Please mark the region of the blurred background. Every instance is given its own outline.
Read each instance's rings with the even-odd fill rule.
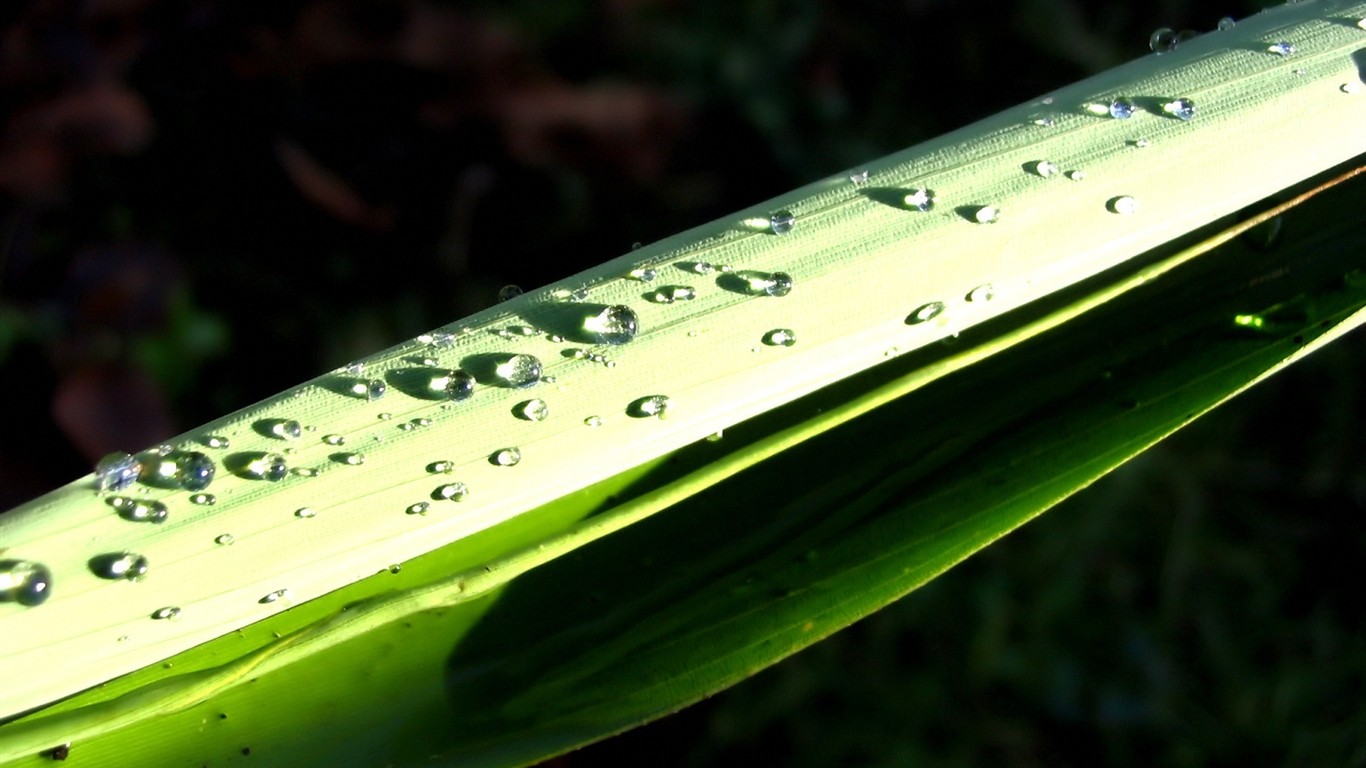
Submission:
[[[1000,0],[980,7],[946,0],[511,0],[471,2],[428,0],[43,0],[0,4],[0,418],[15,438],[0,444],[0,510],[83,475],[103,452],[142,448],[344,363],[494,303],[500,285],[537,287],[669,234],[936,135],[1147,52],[1148,35],[1159,26],[1205,31],[1259,10],[1259,2]],[[1358,333],[1266,384],[899,604],[726,693],[665,720],[552,762],[565,767],[628,760],[650,765],[1366,765],[1366,610],[1350,575],[1366,557],[1366,439],[1362,435],[1364,337]]]

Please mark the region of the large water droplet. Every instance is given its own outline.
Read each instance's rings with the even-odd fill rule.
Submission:
[[[630,307],[623,305],[612,305],[604,308],[596,314],[584,319],[582,329],[596,343],[615,345],[625,344],[633,339],[638,333],[639,322],[636,314]]]
[[[513,409],[514,415],[523,420],[537,422],[545,420],[549,414],[548,404],[540,398],[537,398],[519,403]]]
[[[664,418],[669,408],[669,397],[662,395],[652,395],[634,400],[627,408],[628,415],[638,418]]]
[[[1270,53],[1282,57],[1287,57],[1295,53],[1296,49],[1294,45],[1291,44],[1287,41],[1282,40],[1271,44],[1266,50]]]
[[[1028,170],[1032,173],[1043,178],[1048,178],[1057,175],[1060,171],[1059,166],[1051,161],[1047,160],[1040,160],[1028,164]]]
[[[790,293],[794,284],[793,276],[784,272],[768,272],[744,270],[724,275],[716,282],[729,290],[750,295],[782,297]]]
[[[516,285],[509,284],[504,286],[498,291],[497,298],[499,302],[504,302],[517,297],[523,294],[523,289]]]
[[[136,581],[145,576],[149,569],[149,560],[144,556],[130,552],[100,554],[89,561],[89,566],[96,575],[104,579]]]
[[[1083,170],[1076,169],[1066,171],[1064,175],[1070,180],[1075,181],[1080,181],[1086,179],[1086,174]]]
[[[49,598],[52,587],[52,576],[50,570],[40,563],[26,560],[0,560],[0,602],[15,602],[25,606],[38,606]]]
[[[796,340],[795,333],[790,329],[776,329],[766,332],[762,338],[763,343],[770,346],[777,346],[790,347],[796,344]]]
[[[975,207],[971,212],[971,217],[975,222],[983,224],[995,223],[1000,219],[1001,211],[997,207],[989,205]]]
[[[136,458],[126,453],[110,453],[100,459],[95,468],[95,477],[98,490],[102,492],[115,492],[123,490],[132,485],[138,478],[141,471],[141,464]]]
[[[1161,105],[1164,112],[1183,121],[1191,120],[1197,111],[1193,100],[1186,98],[1178,98]]]
[[[1159,54],[1166,53],[1176,49],[1178,42],[1178,36],[1174,29],[1162,27],[1156,30],[1150,35],[1149,44],[1151,50]]]
[[[454,369],[433,377],[429,385],[433,390],[451,401],[464,401],[473,395],[475,387],[475,378],[464,370]]]
[[[518,354],[509,356],[497,364],[494,369],[495,376],[506,386],[514,388],[525,388],[533,386],[541,380],[542,372],[542,365],[539,359],[530,355]]]
[[[795,216],[790,211],[782,210],[771,215],[769,221],[769,226],[772,233],[777,234],[785,234],[791,231],[795,226]]]
[[[302,435],[303,430],[301,424],[295,420],[280,420],[278,419],[269,421],[269,430],[272,435],[280,439],[287,440],[294,440],[299,439]]]
[[[288,474],[288,466],[285,458],[282,454],[268,453],[254,455],[246,464],[243,469],[243,474],[251,478],[277,482],[285,478]]]
[[[173,619],[180,615],[181,611],[180,607],[168,606],[156,610],[151,614],[151,618],[157,620],[168,620]]]
[[[669,304],[679,301],[691,300],[695,298],[696,294],[695,290],[691,287],[685,286],[665,286],[653,292],[649,295],[649,299],[654,303]]]
[[[492,454],[489,459],[491,463],[497,466],[503,466],[508,467],[517,465],[521,460],[522,457],[519,449],[514,447],[509,447],[497,451]]]
[[[934,195],[931,190],[924,188],[915,188],[905,195],[903,199],[904,205],[922,212],[927,212],[933,208],[934,202]]]
[[[176,456],[175,465],[175,480],[182,489],[192,491],[200,491],[209,486],[215,476],[216,466],[212,459],[202,453],[196,452],[185,452]]]
[[[1136,198],[1126,195],[1111,198],[1107,203],[1107,208],[1113,213],[1126,215],[1134,213],[1138,210],[1139,204]]]
[[[108,502],[122,518],[135,522],[147,522],[159,524],[165,522],[169,513],[167,507],[159,501],[134,499],[126,497],[111,497]]]
[[[469,495],[469,490],[466,484],[462,482],[455,482],[439,486],[433,491],[432,496],[434,500],[441,500],[462,501]]]
[[[974,303],[990,301],[994,298],[994,287],[990,284],[984,284],[971,289],[966,295],[966,300]]]
[[[369,380],[360,380],[353,383],[350,388],[351,393],[357,397],[372,401],[382,398],[387,392],[387,385],[382,379],[371,379]]]
[[[1136,112],[1137,108],[1132,100],[1124,97],[1120,97],[1112,101],[1108,107],[1108,112],[1112,118],[1119,119],[1128,119]]]
[[[1226,16],[1219,19],[1216,27],[1218,31],[1228,31],[1232,29],[1236,26],[1236,20],[1228,16]]]
[[[942,302],[936,302],[926,303],[914,310],[906,319],[906,323],[912,325],[924,323],[934,319],[943,313],[947,306]]]

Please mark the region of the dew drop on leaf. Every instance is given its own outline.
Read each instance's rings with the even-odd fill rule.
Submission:
[[[118,580],[137,581],[146,575],[149,569],[149,562],[147,557],[130,552],[121,552],[101,555],[92,558],[89,564],[93,573],[101,578],[112,580]]]
[[[536,398],[522,402],[516,405],[513,410],[514,414],[519,418],[524,420],[537,422],[545,420],[549,414],[548,404],[540,398]]]
[[[1124,195],[1111,198],[1107,203],[1107,208],[1112,212],[1118,214],[1126,215],[1134,213],[1138,210],[1139,205],[1137,200],[1133,196]]]
[[[1236,26],[1236,20],[1228,16],[1226,16],[1219,19],[1216,27],[1218,31],[1228,31],[1232,29]]]
[[[782,210],[770,215],[769,222],[770,231],[774,234],[785,234],[791,231],[795,226],[795,216],[790,211]]]
[[[126,453],[110,453],[100,459],[95,468],[95,478],[99,492],[120,491],[132,485],[139,477],[142,467],[136,458]]]
[[[123,519],[135,522],[147,522],[157,524],[165,522],[169,514],[167,507],[162,502],[151,500],[137,500],[124,497],[112,497],[109,502]]]
[[[455,401],[462,401],[472,397],[475,387],[475,378],[463,370],[455,369],[433,378],[431,385],[448,400]]]
[[[289,589],[280,589],[269,593],[262,597],[259,601],[262,604],[266,604],[273,603],[281,599],[288,597],[289,593]]]
[[[1060,170],[1056,164],[1048,160],[1040,160],[1030,164],[1030,171],[1034,174],[1043,178],[1048,178],[1057,175]]]
[[[1164,112],[1183,121],[1187,121],[1193,118],[1196,112],[1196,108],[1194,102],[1188,98],[1178,98],[1161,105]]]
[[[603,422],[602,417],[594,415],[584,418],[584,424],[591,428],[596,428],[602,426]]]
[[[290,440],[294,440],[299,439],[302,435],[302,427],[298,421],[294,420],[278,420],[270,425],[270,430],[273,435],[281,439]]]
[[[316,517],[317,511],[310,507],[301,507],[294,512],[295,517],[302,519],[310,519]]]
[[[215,475],[216,469],[215,463],[205,454],[198,452],[186,452],[176,456],[174,477],[179,486],[185,490],[194,491],[200,491],[207,487],[212,481]]]
[[[657,270],[653,268],[644,267],[630,270],[627,277],[640,282],[652,282],[657,276]]]
[[[211,506],[217,503],[217,499],[214,494],[206,493],[197,493],[190,496],[190,500],[192,504],[203,506]]]
[[[775,329],[769,331],[763,335],[762,340],[764,344],[771,346],[777,346],[790,347],[796,344],[796,340],[795,333],[790,329]]]
[[[235,538],[232,534],[224,533],[214,538],[215,543],[224,546],[230,545],[235,543]]]
[[[628,415],[637,418],[664,418],[669,408],[669,397],[662,395],[652,395],[634,400],[627,408]]]
[[[649,298],[652,302],[662,304],[671,304],[677,301],[683,301],[695,299],[696,293],[693,288],[686,286],[667,286],[659,289],[650,294]]]
[[[344,436],[337,434],[328,434],[323,437],[322,440],[325,444],[332,446],[338,446],[343,445],[346,441]]]
[[[216,449],[225,449],[230,446],[230,442],[228,438],[221,436],[209,436],[205,441],[205,443],[208,447]]]
[[[173,619],[180,615],[181,611],[180,607],[168,606],[156,610],[151,614],[151,618],[155,620],[168,620]]]
[[[638,333],[639,323],[637,315],[630,307],[623,305],[612,305],[604,308],[599,312],[584,319],[582,327],[585,333],[597,343],[616,345],[624,344],[632,340]]]
[[[1173,29],[1166,27],[1160,27],[1151,34],[1149,40],[1150,49],[1156,53],[1160,54],[1169,52],[1176,49],[1178,42],[1178,35]]]
[[[409,515],[425,515],[430,508],[430,504],[424,501],[411,504],[406,508],[405,513]]]
[[[1122,97],[1114,100],[1108,105],[1108,112],[1113,119],[1127,119],[1133,116],[1137,109],[1137,107],[1131,99]]]
[[[972,212],[972,218],[975,222],[985,224],[994,223],[998,221],[1001,214],[1000,209],[994,206],[988,205],[976,207]]]
[[[462,482],[455,482],[439,486],[434,490],[432,495],[434,499],[441,500],[462,501],[468,496],[469,492],[467,485]]]
[[[542,372],[542,365],[539,359],[530,355],[519,354],[509,356],[496,365],[494,373],[503,385],[514,388],[525,388],[533,386],[541,380]]]
[[[495,465],[508,467],[517,465],[521,460],[522,457],[519,449],[515,447],[509,447],[494,452],[490,457],[490,462]]]
[[[1281,57],[1287,57],[1295,53],[1296,49],[1293,45],[1286,41],[1282,40],[1274,43],[1267,47],[1267,52]]]
[[[988,283],[975,287],[968,292],[965,297],[967,301],[975,303],[989,301],[994,298],[994,289],[992,285]]]
[[[40,605],[49,598],[52,587],[52,575],[49,569],[40,563],[26,560],[0,560],[0,602],[13,602],[30,607]]]
[[[946,305],[942,302],[935,301],[925,304],[917,308],[906,318],[906,323],[913,325],[924,323],[934,319],[941,315],[946,310]]]
[[[927,212],[932,209],[934,204],[932,192],[925,188],[917,188],[912,190],[904,196],[903,201],[906,206],[922,212]]]
[[[497,298],[499,302],[504,302],[517,297],[523,294],[523,289],[516,285],[510,284],[504,286],[498,291]]]

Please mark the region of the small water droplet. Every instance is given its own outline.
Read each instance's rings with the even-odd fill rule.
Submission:
[[[295,511],[294,516],[300,519],[310,519],[317,516],[317,511],[310,507],[301,507]]]
[[[1193,118],[1196,112],[1196,108],[1194,102],[1188,98],[1178,98],[1161,105],[1164,112],[1183,121],[1187,121]]]
[[[475,387],[475,378],[465,371],[458,369],[446,371],[444,375],[436,376],[431,380],[430,385],[435,391],[440,393],[447,399],[453,401],[462,401],[468,399],[473,395]]]
[[[1070,180],[1075,181],[1080,181],[1086,179],[1086,174],[1083,170],[1076,169],[1066,171],[1064,175]]]
[[[262,604],[269,604],[288,597],[290,593],[288,589],[280,589],[269,593],[262,597],[259,601]]]
[[[1113,119],[1127,119],[1133,116],[1137,109],[1137,107],[1131,99],[1120,97],[1112,101],[1108,107],[1108,112]]]
[[[967,301],[975,303],[991,301],[994,297],[994,287],[990,283],[980,285],[970,290],[965,297]]]
[[[627,408],[628,415],[637,418],[664,418],[670,408],[669,397],[662,395],[652,395],[634,400]]]
[[[248,462],[243,472],[251,477],[276,482],[285,478],[289,472],[285,456],[278,454],[268,453],[260,455]]]
[[[1296,49],[1293,45],[1286,41],[1282,40],[1274,43],[1268,46],[1267,52],[1282,57],[1287,57],[1295,53]]]
[[[0,602],[15,602],[28,607],[40,605],[50,597],[52,586],[52,575],[49,569],[40,563],[26,560],[0,560]]]
[[[95,466],[95,476],[97,487],[100,492],[119,491],[126,489],[138,479],[142,468],[140,462],[134,457],[126,453],[115,452],[105,455]]]
[[[183,490],[196,491],[204,489],[212,482],[216,471],[216,466],[212,459],[202,453],[196,452],[185,452],[176,456],[175,467],[175,480]]]
[[[189,498],[192,504],[204,506],[211,506],[217,503],[217,499],[214,494],[206,493],[196,493]]]
[[[540,398],[536,398],[519,403],[513,409],[514,415],[523,420],[537,422],[545,420],[549,414],[548,404]]]
[[[763,343],[770,346],[777,346],[790,347],[796,344],[796,340],[795,333],[790,329],[776,329],[766,332],[762,338]]]
[[[399,574],[402,568],[401,564],[391,564],[388,568],[389,573],[394,574]]]
[[[225,449],[230,446],[230,442],[228,438],[221,436],[209,436],[205,441],[205,443],[208,447],[216,449]]]
[[[229,533],[224,533],[214,538],[215,543],[224,546],[230,545],[235,543],[235,537]]]
[[[508,467],[517,465],[521,459],[521,453],[519,449],[514,447],[509,447],[494,452],[490,457],[490,462],[495,465]]]
[[[533,386],[541,380],[542,372],[542,365],[539,359],[530,355],[518,354],[509,356],[495,366],[494,373],[505,386],[522,389]]]
[[[270,432],[277,438],[288,440],[292,440],[299,439],[302,435],[302,427],[298,421],[294,420],[276,420],[270,424]]]
[[[722,279],[727,280],[734,279],[739,281],[744,291],[752,295],[779,297],[787,296],[792,290],[794,283],[792,276],[785,272],[775,272],[771,273],[756,271],[741,271]]]
[[[410,422],[406,422],[399,425],[399,429],[402,431],[412,431],[415,429],[415,425]]]
[[[774,234],[785,234],[791,231],[795,226],[795,216],[790,211],[782,210],[771,215],[769,219],[769,225],[770,231]]]
[[[1174,29],[1164,27],[1160,27],[1150,35],[1149,44],[1151,50],[1159,54],[1166,53],[1176,49],[1178,44],[1178,36]]]
[[[1056,123],[1056,118],[1052,115],[1042,115],[1032,119],[1032,124],[1041,127],[1053,127]]]
[[[357,466],[362,465],[365,461],[364,455],[356,452],[343,453],[333,454],[332,457],[334,461],[350,466]]]
[[[714,265],[708,262],[702,261],[698,262],[679,262],[676,266],[685,271],[700,275],[704,275],[711,274],[715,269]]]
[[[504,302],[517,297],[523,294],[523,289],[516,285],[509,284],[504,286],[498,291],[497,298],[498,302]]]
[[[724,436],[724,430],[717,430],[717,431],[708,435],[705,439],[708,442],[718,442],[722,440]]]
[[[425,515],[431,506],[428,502],[422,501],[410,505],[405,509],[405,513],[409,515]]]
[[[112,497],[107,501],[123,519],[135,522],[148,522],[158,524],[165,522],[169,514],[167,507],[159,501],[133,499],[126,497]]]
[[[371,379],[358,381],[352,384],[350,388],[351,393],[357,397],[372,401],[382,398],[387,392],[387,385],[382,379]]]
[[[867,183],[869,179],[869,171],[865,169],[856,173],[849,175],[847,180],[856,185]]]
[[[602,426],[604,420],[600,417],[595,415],[594,416],[590,416],[584,419],[584,424],[591,428],[596,428]]]
[[[1001,211],[997,207],[989,205],[976,207],[972,212],[972,217],[975,222],[984,224],[995,223],[1000,219]]]
[[[912,325],[924,323],[934,319],[941,315],[946,310],[946,305],[942,302],[935,301],[925,304],[914,310],[906,319],[906,323]]]
[[[663,304],[670,304],[678,301],[693,300],[696,296],[696,292],[692,287],[684,286],[665,286],[652,293],[649,298],[653,302]]]
[[[358,376],[364,370],[364,363],[357,361],[346,364],[341,370],[341,372],[353,376]]]
[[[1137,200],[1133,196],[1124,195],[1112,198],[1106,203],[1107,209],[1114,213],[1125,215],[1135,213],[1138,209],[1139,205]]]
[[[640,282],[652,282],[657,276],[657,270],[649,267],[644,267],[631,270],[628,274],[628,277]]]
[[[1128,140],[1126,143],[1127,146],[1140,149],[1150,146],[1150,142],[1148,140],[1141,138]]]
[[[322,440],[325,444],[333,446],[339,446],[345,444],[346,439],[343,435],[337,434],[328,434],[323,437]]]
[[[903,201],[906,206],[922,212],[927,212],[933,208],[934,202],[933,200],[934,196],[930,190],[925,188],[915,188],[903,197]]]
[[[149,560],[144,556],[130,552],[120,552],[101,555],[92,558],[89,564],[92,571],[98,576],[105,579],[135,581],[139,580],[145,576],[149,569]]]
[[[454,482],[439,486],[433,491],[432,495],[433,499],[440,500],[463,501],[469,493],[467,485],[462,482]]]
[[[1236,26],[1236,20],[1228,16],[1226,16],[1219,19],[1216,27],[1218,31],[1228,31],[1232,29]]]
[[[623,305],[612,305],[604,308],[598,313],[583,320],[583,330],[597,343],[613,345],[625,344],[633,339],[638,333],[639,323],[637,315],[630,307]]]
[[[454,468],[454,462],[447,460],[442,460],[428,464],[426,470],[430,473],[436,474],[441,473],[450,473]]]
[[[1030,171],[1036,175],[1044,178],[1048,178],[1058,174],[1060,170],[1059,166],[1048,160],[1040,160],[1030,164]]]
[[[168,606],[156,610],[151,614],[151,618],[157,620],[168,620],[173,619],[179,616],[181,612],[180,607]]]

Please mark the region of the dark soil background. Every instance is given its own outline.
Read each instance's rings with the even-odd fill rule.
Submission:
[[[0,510],[82,475],[107,450],[137,450],[312,376],[493,303],[502,284],[535,287],[816,178],[902,148],[1146,52],[1149,32],[1160,26],[1203,31],[1258,10],[1253,2],[1002,0],[982,6],[944,0],[558,0],[454,3],[435,0],[58,0],[0,3],[0,415],[10,437],[0,448]],[[553,761],[557,765],[1191,765],[1366,765],[1366,610],[1350,573],[1366,559],[1362,336],[1360,332],[1264,385],[900,604],[685,713]]]

